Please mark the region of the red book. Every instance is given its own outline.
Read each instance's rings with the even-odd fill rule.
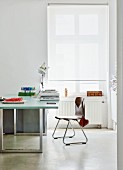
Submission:
[[[9,98],[4,100],[3,103],[24,103],[23,98],[19,98],[21,97],[17,98]]]

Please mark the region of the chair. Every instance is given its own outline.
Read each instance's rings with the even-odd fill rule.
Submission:
[[[63,142],[65,145],[76,144],[86,144],[88,140],[88,139],[83,129],[83,127],[87,125],[89,122],[89,121],[85,119],[85,110],[84,99],[83,99],[80,97],[76,97],[75,102],[75,116],[56,116],[54,117],[58,120],[53,133],[52,136],[54,139],[63,138]],[[82,131],[83,134],[85,138],[85,141],[71,142],[66,142],[65,139],[68,138],[73,138],[75,135],[75,131],[72,125],[71,121],[75,121],[77,122],[79,126]],[[63,136],[55,136],[55,133],[59,124],[61,120],[64,120],[68,122]],[[73,129],[73,135],[69,136],[66,136],[68,129],[68,128],[70,124],[72,131]]]

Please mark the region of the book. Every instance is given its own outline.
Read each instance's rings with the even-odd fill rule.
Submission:
[[[87,96],[102,96],[102,91],[87,91]]]

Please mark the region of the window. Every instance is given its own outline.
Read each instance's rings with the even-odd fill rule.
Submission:
[[[108,56],[108,9],[106,5],[62,5],[49,5],[48,8],[48,65],[50,68],[48,71],[48,78],[50,86],[56,87],[59,91],[63,91],[66,86],[69,90],[69,92],[77,93],[82,92],[89,90],[101,90],[105,91],[104,86],[106,86],[107,71],[108,65],[107,66]]]

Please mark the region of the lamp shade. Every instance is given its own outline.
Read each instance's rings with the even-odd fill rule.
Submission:
[[[39,67],[38,72],[44,76],[45,76],[46,71],[47,69],[45,63],[45,62]]]

